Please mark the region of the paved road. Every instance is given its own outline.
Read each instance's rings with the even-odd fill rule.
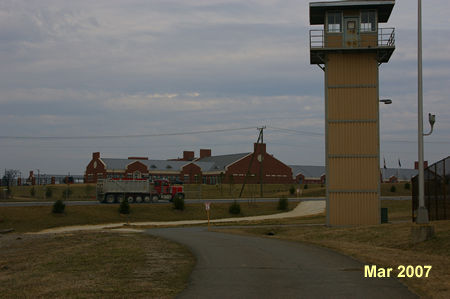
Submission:
[[[55,203],[52,201],[38,201],[18,202],[20,201],[12,202],[0,201],[0,207],[15,206],[17,207],[22,206],[50,206]],[[214,202],[229,203],[233,202],[235,199],[206,199],[202,200],[194,199],[187,199],[185,203],[202,203],[206,201]],[[64,201],[68,205],[98,205],[101,204],[97,201]],[[322,197],[315,197],[313,198],[289,198],[290,201],[303,201],[326,200]],[[381,197],[381,200],[409,200],[412,198],[409,196],[401,196],[397,197]],[[256,198],[251,200],[258,202],[277,202],[280,198]],[[169,201],[165,200],[160,200],[159,204],[169,203]],[[243,201],[248,201],[250,199],[241,199]]]
[[[197,263],[191,275],[188,288],[180,294],[180,298],[336,298],[417,298],[395,279],[376,279],[363,277],[363,265],[352,259],[326,249],[308,245],[271,239],[233,235],[214,232],[208,232],[206,228],[192,227],[190,228],[150,229],[147,233],[173,240],[186,245],[190,248],[197,258]]]

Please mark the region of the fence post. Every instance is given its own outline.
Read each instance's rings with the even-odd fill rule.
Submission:
[[[447,184],[446,169],[446,163],[447,159],[444,159],[443,162],[443,197],[444,215],[444,219],[447,219],[447,211],[446,189]]]

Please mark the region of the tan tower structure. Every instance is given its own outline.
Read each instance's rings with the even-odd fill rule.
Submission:
[[[388,62],[395,48],[394,28],[380,28],[378,24],[388,22],[395,1],[390,0],[367,1],[342,1],[314,2],[310,3],[310,25],[323,25],[323,28],[310,30],[310,64],[318,64],[325,74],[325,119],[326,143],[327,225],[371,225],[380,223],[380,169],[379,144],[379,65]]]

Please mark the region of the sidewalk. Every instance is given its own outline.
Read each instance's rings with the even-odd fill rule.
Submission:
[[[244,217],[239,217],[219,219],[215,219],[210,221],[212,223],[237,222],[244,221],[255,221],[271,219],[278,219],[298,217],[313,215],[324,212],[325,208],[325,201],[323,200],[317,201],[307,201],[299,203],[296,208],[289,212],[267,215]],[[47,229],[36,233],[36,234],[55,233],[92,230],[97,230],[120,227],[125,225],[127,223],[113,223],[109,224],[87,225],[62,227]],[[129,223],[130,225],[147,226],[174,226],[187,225],[206,224],[208,220],[184,220],[186,221],[142,222]],[[121,231],[138,231],[140,230],[123,228]]]

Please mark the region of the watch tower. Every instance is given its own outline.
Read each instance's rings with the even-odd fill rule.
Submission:
[[[325,109],[326,153],[327,225],[371,225],[380,223],[380,169],[379,146],[379,65],[388,62],[395,48],[395,28],[380,28],[378,24],[387,22],[395,3],[395,0],[348,0],[343,1],[313,2],[309,4],[310,24],[323,26],[323,28],[310,30],[310,62],[319,66],[325,72]]]

